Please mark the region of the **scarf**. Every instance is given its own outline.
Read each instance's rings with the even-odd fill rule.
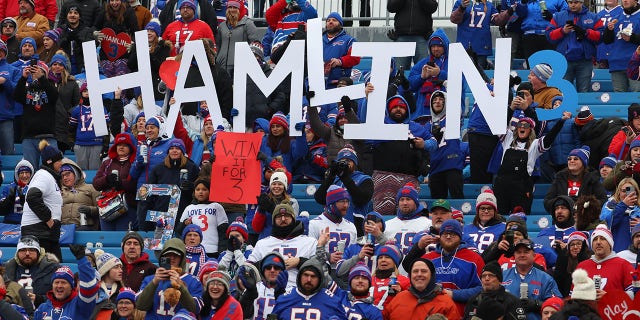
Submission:
[[[57,74],[53,72],[50,71],[48,75],[48,79],[55,83],[56,84],[60,84],[62,81],[62,76],[61,74]]]
[[[198,254],[199,256],[199,265],[202,266],[206,261],[206,253],[204,248],[201,244],[196,246],[186,246],[186,252],[189,253],[194,254]]]
[[[422,291],[418,291],[414,286],[410,286],[409,291],[418,299],[417,303],[418,305],[430,302],[432,300],[439,294],[442,292],[442,288],[440,284],[436,284],[435,279],[436,278],[432,278],[427,287]]]

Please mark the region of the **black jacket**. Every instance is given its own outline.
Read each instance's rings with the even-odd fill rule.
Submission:
[[[58,91],[45,76],[30,84],[28,88],[26,87],[27,78],[21,77],[14,91],[14,97],[15,101],[23,105],[22,132],[22,138],[54,137],[55,131],[56,106],[58,95]]]
[[[600,180],[600,176],[598,171],[592,171],[590,169],[584,174],[579,191],[578,196],[587,195],[594,195],[603,205],[607,199],[606,192]],[[549,189],[544,199],[544,207],[547,212],[552,212],[554,199],[558,196],[563,195],[568,196],[568,186],[569,174],[568,169],[565,168],[557,173],[554,180],[551,184]],[[578,197],[572,197],[575,202]]]
[[[197,0],[197,5],[198,9],[196,15],[197,18],[203,21],[208,24],[211,28],[215,36],[218,24],[216,12],[210,2],[205,0]],[[164,8],[161,12],[158,18],[160,22],[162,29],[162,34],[168,25],[172,22],[176,20],[175,18],[176,6],[179,1],[177,0],[168,0]],[[213,39],[215,43],[215,39]]]
[[[104,9],[100,2],[96,0],[66,0],[63,5],[58,17],[58,26],[68,23],[66,19],[70,7],[77,7],[80,13],[80,20],[84,25],[92,27],[96,22],[100,16],[104,16]]]
[[[73,29],[66,25],[62,25],[61,28],[62,32],[59,41],[59,46],[69,57],[72,68],[72,74],[82,73],[84,69],[84,63],[82,43],[87,41],[94,40],[93,33],[93,28],[85,26],[81,23],[79,26]]]
[[[524,311],[521,307],[520,299],[512,294],[506,291],[504,287],[500,286],[498,290],[494,291],[481,292],[469,299],[465,307],[463,319],[471,319],[475,314],[476,309],[485,299],[492,299],[497,301],[503,306],[504,310],[496,310],[496,317],[503,316],[505,320],[513,320],[526,319],[526,315]]]
[[[432,15],[438,8],[438,2],[434,0],[389,0],[387,3],[387,10],[392,13],[395,13],[394,20],[394,27],[397,35],[415,35],[424,36],[426,40],[433,32],[433,20]]]
[[[58,98],[56,102],[56,110],[55,137],[59,144],[64,143],[69,148],[73,145],[73,141],[69,136],[69,119],[71,110],[77,105],[81,97],[78,84],[73,77],[69,77],[67,83],[63,85],[62,83],[53,85],[57,87],[58,93]]]

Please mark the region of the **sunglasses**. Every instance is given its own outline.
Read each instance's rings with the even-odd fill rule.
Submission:
[[[274,265],[270,265],[263,268],[266,270],[281,270],[283,269],[278,266]]]
[[[5,23],[7,24],[3,24],[2,27],[8,27],[15,28],[13,24],[9,23]]]
[[[526,122],[519,122],[517,125],[518,128],[523,128],[527,129],[531,127],[530,123]]]

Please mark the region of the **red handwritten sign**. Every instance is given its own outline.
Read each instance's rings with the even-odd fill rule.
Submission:
[[[244,204],[255,204],[260,193],[261,171],[261,167],[257,157],[262,139],[262,133],[243,133],[219,132],[216,137],[214,153],[216,157],[212,167],[210,195],[209,197],[210,201]]]
[[[132,40],[129,35],[123,32],[119,33],[116,35],[114,30],[110,28],[103,28],[100,32],[104,34],[104,38],[101,42],[101,47],[108,59],[108,60],[112,61],[116,60],[125,54],[127,51],[125,44],[131,44]]]
[[[607,292],[598,302],[598,312],[602,319],[609,320],[640,320],[640,312],[638,307],[624,291],[620,290],[607,290]]]

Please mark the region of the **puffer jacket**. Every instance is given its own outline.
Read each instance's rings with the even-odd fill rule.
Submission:
[[[91,211],[90,215],[86,217],[86,225],[92,230],[99,230],[99,223],[97,203],[96,199],[100,194],[92,185],[85,182],[84,174],[81,168],[72,160],[64,158],[61,163],[71,165],[75,172],[76,177],[76,181],[73,187],[62,186],[61,190],[63,199],[62,216],[61,224],[74,224],[78,227],[82,226],[80,216],[78,209],[84,206],[90,207]]]
[[[248,17],[244,16],[238,22],[236,26],[232,28],[226,23],[221,23],[218,28],[215,38],[218,51],[216,58],[216,63],[226,70],[231,74],[231,72],[234,68],[235,44],[239,42],[251,43],[255,41],[260,41],[257,29],[253,22]]]
[[[438,8],[438,2],[434,0],[389,0],[387,3],[387,10],[391,13],[395,13],[394,18],[394,27],[397,35],[418,35],[427,37],[430,36],[433,31],[433,20],[432,15]]]
[[[553,44],[557,45],[556,50],[565,56],[568,61],[575,61],[590,60],[596,56],[596,45],[602,40],[602,31],[604,27],[602,20],[596,18],[596,14],[589,11],[586,6],[583,6],[581,11],[577,13],[572,12],[567,9],[556,13],[550,23],[546,30],[547,39]],[[584,39],[577,39],[576,31],[565,34],[562,30],[567,21],[573,21],[574,25],[578,26],[585,30],[586,34]]]

